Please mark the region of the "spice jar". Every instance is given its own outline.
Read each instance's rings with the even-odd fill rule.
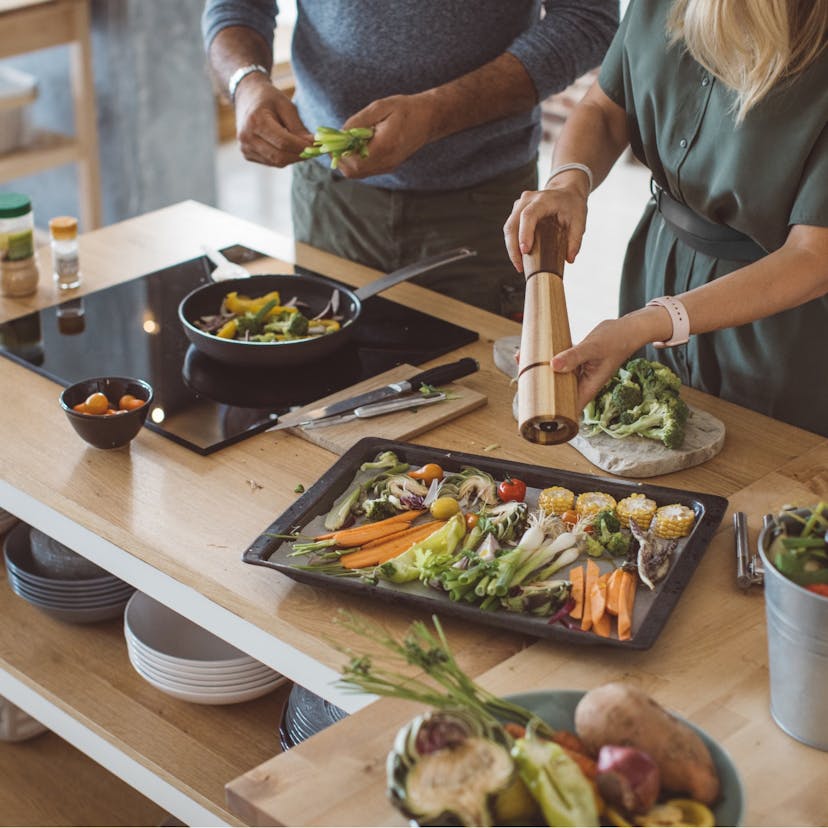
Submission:
[[[49,225],[50,232],[54,279],[60,289],[72,289],[78,287],[81,282],[77,236],[78,222],[76,218],[68,216],[60,216],[50,220]]]
[[[34,225],[31,201],[27,196],[15,193],[0,193],[0,293],[10,297],[27,295],[36,292],[39,275],[34,255]]]

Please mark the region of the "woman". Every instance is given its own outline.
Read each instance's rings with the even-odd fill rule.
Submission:
[[[633,0],[595,83],[569,118],[555,151],[555,166],[544,190],[522,194],[504,227],[508,252],[517,270],[522,270],[521,253],[531,249],[537,222],[552,215],[568,229],[568,261],[575,260],[584,230],[590,189],[601,182],[627,145],[652,172],[654,194],[629,244],[622,274],[619,319],[602,321],[582,342],[555,357],[554,370],[578,373],[580,404],[588,402],[625,359],[647,345],[646,356],[669,365],[687,385],[828,436],[828,17],[828,0]]]

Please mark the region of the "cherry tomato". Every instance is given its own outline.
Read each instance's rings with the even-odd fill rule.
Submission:
[[[95,392],[87,397],[85,401],[86,413],[97,415],[105,414],[110,407],[110,403],[105,394],[99,392]]]
[[[73,410],[80,413],[84,413],[84,414],[88,413],[85,402],[81,402],[73,406]]]
[[[479,520],[478,514],[472,513],[467,513],[465,516],[465,522],[467,531],[471,531],[478,524]]]
[[[819,595],[826,597],[828,597],[828,583],[814,583],[806,586],[806,589]]]
[[[126,394],[119,399],[119,409],[124,410],[133,410],[144,405],[145,401],[135,397],[134,395]]]
[[[460,511],[460,506],[457,500],[448,496],[444,496],[436,499],[430,506],[430,512],[433,517],[438,520],[447,520]]]
[[[435,463],[427,463],[418,469],[408,472],[408,476],[414,479],[423,481],[426,485],[430,485],[432,481],[443,477],[443,471],[442,467]]]
[[[526,484],[521,480],[514,478],[506,477],[502,482],[498,484],[497,491],[500,500],[504,502],[513,501],[524,501],[526,493]]]
[[[573,526],[578,522],[578,513],[574,510],[568,510],[561,514],[562,521],[566,524]]]

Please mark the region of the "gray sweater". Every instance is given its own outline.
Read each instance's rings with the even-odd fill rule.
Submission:
[[[340,127],[346,119],[372,101],[393,94],[411,94],[439,85],[475,69],[507,50],[522,62],[532,79],[541,101],[601,62],[618,24],[618,0],[337,0],[299,0],[291,53],[297,91],[295,101],[304,124],[312,132],[320,125]],[[366,183],[389,189],[424,190],[454,189],[474,185],[529,162],[536,154],[541,136],[540,107],[457,133],[426,145],[393,172],[365,179]],[[202,24],[206,48],[221,29],[233,25],[248,26],[272,43],[277,10],[275,0],[206,0]]]

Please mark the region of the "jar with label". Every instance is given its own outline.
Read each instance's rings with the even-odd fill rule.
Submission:
[[[15,193],[0,193],[0,293],[11,297],[28,295],[36,291],[39,275],[34,254],[34,225],[31,201],[27,196]]]
[[[78,287],[81,282],[77,236],[78,222],[76,218],[67,216],[60,216],[50,220],[49,224],[51,243],[54,279],[60,289],[73,289]]]

